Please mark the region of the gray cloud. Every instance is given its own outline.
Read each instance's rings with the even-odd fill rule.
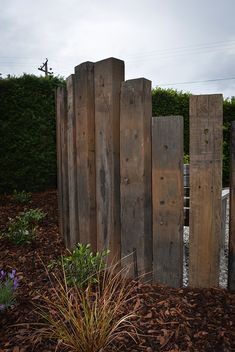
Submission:
[[[235,0],[226,0],[222,2],[218,0],[197,1],[189,0],[134,0],[89,0],[85,2],[80,0],[43,0],[39,1],[25,0],[0,0],[1,9],[0,16],[0,72],[19,75],[25,72],[29,73],[40,74],[37,68],[47,56],[55,73],[67,76],[72,72],[75,65],[87,60],[94,61],[112,56],[126,60],[126,78],[131,78],[143,76],[153,81],[153,87],[160,83],[172,83],[203,80],[228,76],[232,76],[234,71],[235,35],[234,13],[235,7]],[[217,92],[220,88],[226,96],[235,95],[234,88],[234,81],[226,81],[195,84],[177,85],[172,86],[181,90],[189,90],[195,93]]]

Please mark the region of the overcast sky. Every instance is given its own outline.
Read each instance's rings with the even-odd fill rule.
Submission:
[[[144,77],[152,81],[152,86],[170,87],[184,91],[189,91],[196,94],[223,93],[224,97],[235,96],[235,0],[103,0],[0,0],[0,72],[4,78],[6,74],[19,75],[25,72],[38,75],[42,73],[37,69],[47,57],[55,75],[66,77],[73,72],[74,66],[86,61],[96,61],[112,56],[125,61],[126,79]]]

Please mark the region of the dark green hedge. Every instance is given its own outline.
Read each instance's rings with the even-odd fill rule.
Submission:
[[[25,75],[18,78],[12,77],[0,80],[0,193],[8,193],[14,190],[38,191],[56,187],[56,139],[55,116],[55,90],[58,85],[64,84],[63,79],[52,77],[38,77],[30,75]],[[153,90],[153,116],[176,115],[182,115],[184,118],[184,145],[185,153],[189,154],[189,93],[184,93],[169,89],[157,88]],[[235,98],[224,101],[224,173],[223,175],[224,185],[228,184],[229,172],[229,134],[231,121],[235,119]]]
[[[228,185],[229,183],[229,170],[230,166],[229,165],[230,155],[230,151],[229,147],[230,143],[230,129],[231,123],[235,118],[235,97],[234,97],[230,100],[225,100],[224,103],[223,111],[224,115],[223,130],[223,179],[224,185]]]
[[[12,77],[0,80],[0,187],[0,193],[7,193],[11,192],[15,189],[19,190],[36,191],[48,189],[56,186],[56,158],[55,109],[55,88],[62,83],[62,79],[50,77],[47,78],[30,75],[24,75],[18,78]]]
[[[152,91],[152,106],[153,116],[179,115],[184,117],[184,151],[187,155],[189,152],[189,99],[190,93],[184,93],[171,89],[167,89],[157,88]]]
[[[190,93],[183,93],[175,90],[169,89],[157,88],[153,90],[153,116],[180,115],[184,117],[184,150],[185,154],[189,154],[189,99]],[[231,121],[235,120],[235,97],[224,101],[223,113],[224,117],[223,128],[223,136],[224,140],[223,145],[223,182],[224,186],[228,185],[229,181],[229,149],[230,131],[230,127]]]

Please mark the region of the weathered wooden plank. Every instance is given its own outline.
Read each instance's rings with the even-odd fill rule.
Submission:
[[[167,116],[163,117],[154,117],[152,125],[152,178],[153,200],[153,277],[154,281],[174,287],[180,287],[182,284],[183,268],[183,229],[184,219],[183,206],[184,198],[183,175],[183,118],[180,116]]]
[[[96,192],[97,214],[97,246],[98,250],[105,248],[110,249],[109,261],[120,259],[120,162],[119,158],[120,138],[120,94],[121,84],[124,79],[124,62],[113,58],[109,58],[95,63],[95,122],[96,152]]]
[[[190,99],[190,223],[189,264],[189,285],[193,287],[209,287],[218,286],[219,282],[219,260],[221,229],[221,201],[222,179],[222,134],[223,112],[223,99],[221,94],[216,95],[211,95],[191,96]]]
[[[120,162],[121,184],[121,258],[126,257],[122,265],[130,265],[129,277],[142,276],[143,279],[148,280],[152,275],[152,219],[151,188],[151,130],[152,108],[151,82],[143,78],[130,80],[122,83],[121,94],[120,133]],[[136,254],[137,265],[135,268],[133,250]]]
[[[94,115],[95,111],[94,90],[94,64],[90,62],[86,62],[75,67],[75,90],[76,94],[75,103],[76,125],[77,153],[77,175],[78,197],[79,229],[80,242],[86,244],[90,243],[93,251],[96,251],[97,247],[96,228],[96,189],[95,166],[95,130]]]
[[[189,226],[189,200],[190,195],[189,180],[190,175],[189,174],[189,164],[184,164],[184,226]]]
[[[78,211],[77,190],[77,179],[76,156],[76,131],[75,108],[75,94],[74,79],[74,75],[70,75],[66,80],[67,92],[67,114],[68,118],[67,127],[67,137],[68,159],[68,187],[69,209],[69,246],[71,250],[79,241]]]
[[[58,172],[58,196],[60,224],[60,230],[64,238],[66,246],[68,247],[70,246],[69,239],[69,209],[68,186],[68,161],[67,138],[67,123],[68,119],[67,112],[67,92],[64,86],[57,89],[57,152],[57,156],[58,166],[57,164]]]
[[[231,125],[230,148],[230,206],[229,211],[230,209],[229,231],[229,253],[228,276],[228,286],[229,290],[235,290],[235,121],[233,121]]]
[[[63,237],[63,219],[62,212],[63,208],[62,191],[62,162],[61,141],[61,114],[63,114],[63,109],[67,108],[66,107],[64,100],[62,97],[61,87],[58,87],[56,91],[56,137],[57,159],[57,193],[58,201],[59,223],[59,231],[62,235]]]

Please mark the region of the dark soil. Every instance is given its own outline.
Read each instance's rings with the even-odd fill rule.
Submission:
[[[137,316],[133,321],[139,333],[139,338],[137,343],[125,336],[119,338],[107,351],[149,352],[162,351],[174,352],[179,351],[235,351],[235,294],[222,289],[209,289],[199,290],[187,288],[174,289],[160,285],[139,284],[134,304]],[[26,206],[18,205],[9,197],[2,197],[0,207],[0,231],[4,230],[9,217],[13,217],[26,208],[41,208],[48,214],[41,224],[35,243],[17,246],[11,244],[5,239],[0,239],[0,267],[9,270],[16,268],[20,286],[17,290],[17,304],[12,308],[0,314],[0,352],[29,352],[33,351],[42,352],[54,351],[57,343],[52,341],[43,341],[35,347],[29,339],[30,333],[30,325],[24,325],[15,327],[11,325],[22,323],[31,323],[39,320],[34,311],[34,303],[39,299],[42,292],[45,292],[51,287],[44,267],[53,259],[57,258],[66,252],[64,243],[58,232],[58,222],[57,199],[55,191],[33,194],[31,203]],[[130,307],[126,306],[126,313]]]

